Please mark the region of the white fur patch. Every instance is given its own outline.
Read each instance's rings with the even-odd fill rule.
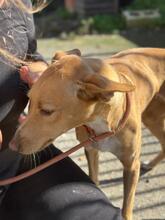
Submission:
[[[92,147],[96,148],[101,151],[105,151],[113,153],[113,154],[119,158],[121,157],[122,151],[122,145],[121,143],[116,136],[111,136],[113,137],[108,137],[104,139],[100,140],[96,143],[94,143],[93,142]],[[106,122],[102,119],[98,117],[95,121],[88,123],[87,126],[88,126],[94,130],[97,136],[98,135],[108,131],[111,131],[111,129]]]

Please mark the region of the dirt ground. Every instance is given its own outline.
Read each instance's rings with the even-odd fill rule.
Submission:
[[[134,220],[140,220],[144,219],[148,220],[165,219],[165,161],[162,161],[155,169],[151,171],[147,174],[140,178],[137,190],[135,202],[134,213]],[[118,35],[104,36],[89,36],[66,40],[51,39],[49,40],[39,40],[39,51],[49,60],[56,50],[66,50],[76,48],[80,48],[84,55],[92,56],[101,58],[107,56],[109,56],[113,53],[125,49],[138,46],[137,45]],[[100,183],[100,187],[104,192],[113,204],[120,207],[122,206],[123,193],[122,174],[122,166],[118,160],[110,153],[100,153],[99,177]],[[160,148],[160,146],[158,142],[151,134],[146,128],[143,128],[142,149],[141,159],[142,161],[150,159],[156,155]],[[74,130],[72,130],[65,134],[64,134],[55,141],[56,146],[64,151],[73,146],[77,143],[75,136]],[[84,154],[83,150],[79,150],[79,151],[70,157],[87,173],[87,163]]]

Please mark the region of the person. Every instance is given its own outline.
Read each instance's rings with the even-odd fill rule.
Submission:
[[[118,220],[122,219],[119,209],[114,207],[105,196],[94,184],[89,178],[70,158],[66,158],[58,163],[26,179],[11,185],[0,187],[0,218],[4,220],[9,220],[13,219],[22,220],[38,220],[42,219],[51,220],[85,220],[90,219],[101,220],[99,219],[109,220],[113,219]],[[9,58],[2,53],[0,56],[0,92],[1,96],[0,101],[0,129],[2,133],[1,137],[0,166],[0,178],[1,180],[18,174],[48,160],[54,156],[62,153],[55,146],[51,145],[45,150],[38,153],[37,158],[40,159],[34,162],[25,158],[21,155],[9,149],[9,143],[15,131],[18,124],[18,120],[19,116],[25,107],[28,101],[27,94],[29,88],[28,84],[21,80],[19,72],[19,66],[13,64]],[[37,46],[35,36],[35,32],[32,13],[33,11],[30,0],[0,0],[0,50],[9,52],[14,57],[23,60],[31,60],[34,62],[43,62],[47,67],[47,64],[41,55],[37,53]]]

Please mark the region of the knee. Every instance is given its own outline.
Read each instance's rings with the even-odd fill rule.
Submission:
[[[127,171],[139,171],[140,169],[140,157],[138,156],[139,157],[134,157],[126,160],[122,162],[124,167],[124,170]]]

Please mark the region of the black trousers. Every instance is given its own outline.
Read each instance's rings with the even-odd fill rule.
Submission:
[[[11,185],[6,193],[4,198],[0,207],[0,219],[5,220],[14,220],[12,219],[21,220],[77,220],[121,220],[122,218],[119,209],[112,206],[108,199],[94,184],[89,178],[70,158],[67,158],[33,176],[20,182]],[[54,155],[57,155],[61,152],[53,146],[48,149],[51,150],[51,155],[47,156],[45,152],[41,153],[39,156],[42,162],[43,162]],[[19,173],[28,168],[28,166],[25,168],[23,160],[21,161]]]

